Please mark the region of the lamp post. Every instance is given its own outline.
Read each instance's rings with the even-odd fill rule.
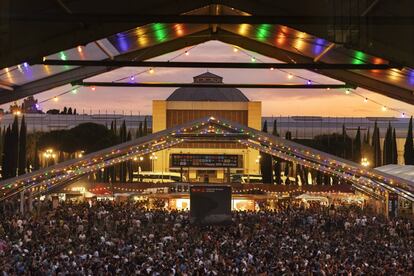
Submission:
[[[150,159],[152,163],[152,172],[154,172],[154,164],[155,160],[159,159],[158,158],[155,154],[156,153],[152,153],[150,156]]]
[[[79,153],[77,155],[78,158],[82,158],[85,152],[86,151],[83,150],[79,151]]]
[[[361,165],[365,167],[368,167],[370,164],[369,160],[365,157],[364,156],[361,160]]]
[[[135,156],[133,159],[133,161],[138,163],[138,174],[140,181],[141,179],[141,175],[140,177],[141,172],[141,168],[140,163],[141,162],[145,159],[144,158],[143,156],[138,156],[140,157]]]
[[[48,149],[43,153],[43,157],[44,157],[46,161],[45,163],[45,167],[48,167],[49,165],[49,160],[52,159],[54,160],[56,158],[56,154],[54,153],[53,149]]]
[[[261,166],[260,168],[261,155],[258,155],[255,161],[259,166],[259,174],[261,174]]]

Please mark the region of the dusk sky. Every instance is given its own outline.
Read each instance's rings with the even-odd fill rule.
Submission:
[[[263,116],[311,115],[332,116],[392,116],[399,117],[403,111],[407,115],[414,114],[414,106],[388,98],[364,89],[358,88],[356,92],[389,108],[388,111],[383,112],[381,106],[370,101],[364,103],[364,98],[354,95],[346,95],[344,90],[319,90],[303,89],[299,90],[263,89],[241,89],[250,100],[257,101],[262,101]],[[127,114],[151,114],[152,99],[166,99],[176,88],[113,88],[97,87],[95,92],[89,88],[82,87],[75,96],[71,93],[58,98],[57,102],[50,100],[40,105],[43,111],[54,108],[62,109],[65,105],[77,108],[78,112],[110,113],[123,111]],[[304,80],[295,77],[288,79],[288,74],[275,70],[221,69],[209,69],[209,71],[223,77],[225,83],[304,83]],[[182,55],[174,61],[250,62],[250,57],[241,51],[234,52],[232,46],[216,41],[211,41],[199,45],[191,49],[188,56]],[[207,69],[156,68],[154,75],[147,72],[135,77],[135,81],[152,82],[192,82],[192,77],[207,71]],[[112,81],[135,74],[149,68],[133,68],[127,67],[97,76],[87,80],[106,81]],[[327,84],[340,82],[306,70],[287,70],[291,73],[316,82]],[[70,89],[70,84],[39,94],[35,96],[40,102]],[[160,61],[167,61],[186,50],[181,50],[153,59]],[[256,62],[279,62],[254,53],[249,53],[257,58]],[[392,111],[391,108],[400,110],[401,112]],[[8,108],[9,104],[1,107]]]

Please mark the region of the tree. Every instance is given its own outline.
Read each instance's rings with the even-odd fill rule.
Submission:
[[[377,125],[377,121],[376,123],[375,121],[374,128],[372,139],[373,157],[373,163],[374,167],[378,167],[382,165],[381,157],[380,138],[380,134],[379,129]]]
[[[292,140],[292,133],[289,131],[288,130],[285,134],[285,139],[288,140]]]
[[[404,156],[405,164],[408,165],[414,165],[414,154],[413,135],[413,119],[412,115],[409,121],[408,130],[408,131],[404,147]]]
[[[33,166],[34,170],[39,170],[40,166],[39,151],[38,147],[38,143],[36,140],[35,144],[34,157],[34,164]]]
[[[87,153],[94,152],[107,147],[114,145],[116,141],[116,138],[114,134],[104,126],[100,124],[90,123],[83,123],[71,129],[51,131],[40,136],[38,142],[39,149],[43,149],[52,148],[56,151],[61,151],[69,153],[75,153],[76,151],[83,150]]]
[[[362,158],[361,149],[361,134],[360,127],[358,127],[356,135],[354,141],[354,148],[353,146],[354,152],[354,162],[360,162],[361,158]]]
[[[272,134],[277,137],[278,137],[280,136],[277,130],[277,120],[274,120],[273,123],[273,127]]]
[[[73,115],[77,115],[76,107],[73,111]]]
[[[147,118],[145,115],[143,126],[143,136],[146,136],[148,133]]]
[[[281,164],[282,160],[280,158],[274,157],[273,158],[273,168],[275,179],[276,184],[281,184]],[[278,137],[279,137],[279,134],[277,130],[277,120],[274,120],[273,123],[272,135]]]
[[[394,127],[393,131],[392,148],[393,148],[392,157],[392,164],[398,164],[398,152],[397,145],[396,132]]]
[[[347,148],[347,140],[348,136],[346,132],[346,129],[345,124],[343,124],[342,129],[342,153],[341,157],[346,158],[350,157],[349,156],[349,152]]]
[[[140,121],[138,130],[137,131],[136,138],[144,136],[143,135],[143,126],[142,121]]]
[[[119,166],[120,170],[120,182],[125,183],[126,181],[127,166],[126,162],[122,162]],[[125,119],[122,124],[120,129],[120,133],[119,138],[121,143],[122,143],[126,142],[127,138],[127,132]]]
[[[48,114],[59,114],[60,112],[60,110],[58,109],[51,109],[46,112]]]
[[[19,143],[19,131],[18,116],[15,116],[14,119],[11,130],[11,144],[10,161],[11,159],[10,166],[10,173],[11,177],[12,177],[16,176],[17,172],[18,163]]]
[[[130,160],[127,162],[128,174],[128,181],[131,182],[132,182],[133,178],[133,162],[134,161]],[[131,141],[132,140],[132,136],[131,131],[128,131],[127,140],[127,141]]]
[[[73,108],[69,107],[67,113],[68,115],[72,115],[73,113],[72,109]]]
[[[26,148],[27,138],[27,129],[25,121],[25,117],[23,115],[21,122],[20,132],[19,147],[18,167],[18,174],[21,175],[26,173],[27,152],[27,146]]]
[[[392,151],[393,153],[392,144],[392,128],[390,122],[389,124],[386,133],[383,145],[383,165],[391,164],[393,162]]]
[[[67,112],[67,107],[65,106],[62,112],[61,113],[61,114],[65,114],[66,116]]]
[[[262,182],[265,183],[269,184],[273,183],[272,161],[272,157],[268,154],[264,152],[261,152],[260,155],[261,156],[260,161],[260,165],[262,178]],[[262,131],[267,133],[267,121],[265,121],[263,125],[263,127]]]
[[[10,125],[9,125],[6,130],[6,131],[4,135],[4,143],[2,159],[2,178],[5,179],[10,178],[10,164],[11,160],[10,159],[11,143],[10,138],[11,140],[11,130]]]
[[[5,127],[4,125],[2,130],[0,127],[0,154],[3,154],[4,145],[5,131]],[[0,158],[0,164],[2,164],[2,158]]]

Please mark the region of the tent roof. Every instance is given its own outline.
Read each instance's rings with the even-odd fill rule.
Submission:
[[[403,179],[405,179],[412,182],[412,186],[414,187],[414,165],[403,165],[389,164],[391,165],[387,165],[376,168],[375,169],[388,174],[391,175],[397,176]]]
[[[318,61],[325,63],[386,63],[399,64],[402,70],[321,70],[317,72],[341,81],[368,89],[402,101],[414,104],[414,56],[411,51],[414,40],[413,24],[414,9],[412,0],[404,0],[395,5],[386,1],[372,5],[368,3],[357,6],[353,3],[339,14],[324,1],[277,1],[266,0],[259,2],[238,0],[232,1],[184,1],[178,5],[173,1],[160,0],[144,1],[119,0],[115,5],[112,1],[69,1],[52,4],[45,0],[40,0],[33,3],[14,3],[2,7],[3,16],[0,24],[6,31],[6,40],[0,39],[0,88],[0,103],[5,103],[106,72],[115,69],[107,67],[85,67],[30,65],[41,63],[41,59],[124,60],[146,60],[173,51],[210,40],[217,40],[242,47],[284,62],[311,63],[321,54],[327,51]],[[220,24],[202,22],[198,23],[161,23],[169,15],[228,15],[253,18],[257,16],[276,18],[286,16],[293,18],[280,24],[260,24],[259,19],[253,24],[224,23]],[[345,23],[341,19],[355,16],[362,21]],[[136,22],[141,16],[148,18],[145,23]],[[386,16],[393,16],[391,22]],[[377,22],[374,29],[371,22]],[[365,18],[369,14],[370,21]]]

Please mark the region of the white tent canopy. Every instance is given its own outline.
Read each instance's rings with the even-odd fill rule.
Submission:
[[[393,175],[412,182],[413,187],[414,185],[414,165],[401,165],[389,164],[391,165],[387,165],[375,168],[377,170],[388,174]]]

